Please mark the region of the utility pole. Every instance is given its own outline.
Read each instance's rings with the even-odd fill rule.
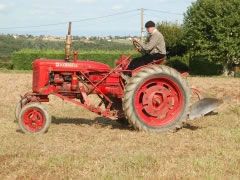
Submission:
[[[141,41],[143,44],[144,32],[144,9],[142,8],[140,9],[141,13]]]

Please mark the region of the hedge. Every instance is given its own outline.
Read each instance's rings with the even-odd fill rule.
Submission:
[[[63,51],[49,50],[40,50],[24,49],[14,53],[13,52],[12,59],[14,69],[21,70],[31,70],[32,68],[32,62],[36,59],[40,58],[57,59],[64,59],[65,56]],[[123,54],[130,55],[134,57],[138,56],[139,54],[134,51],[121,52],[119,51],[82,51],[80,52],[79,53],[79,59],[84,60],[94,60],[110,65],[112,68],[115,64],[115,61]]]
[[[0,62],[0,69],[5,69],[12,70],[13,68],[13,64],[10,62]]]
[[[189,62],[190,71],[192,75],[199,75],[210,76],[221,75],[223,71],[223,66],[221,64],[217,64],[208,60],[208,58],[203,56],[194,56],[196,57],[192,57]]]
[[[181,72],[189,72],[189,56],[187,55],[183,56],[177,56],[169,57],[167,63],[168,66],[172,67]]]
[[[209,61],[207,58],[201,57],[195,57],[189,58],[191,57],[187,54],[183,56],[168,57],[168,61],[167,65],[168,65],[182,72],[189,72],[193,75],[220,75],[222,72],[222,66]],[[40,58],[57,59],[64,59],[65,56],[63,51],[49,50],[41,50],[23,49],[23,50],[13,53],[12,58],[12,64],[0,63],[0,68],[12,69],[21,70],[32,70],[32,62],[36,59]],[[86,60],[95,60],[109,65],[114,68],[115,62],[122,54],[130,55],[133,57],[139,56],[140,54],[134,51],[124,51],[126,52],[118,51],[107,51],[97,50],[95,51],[79,51],[79,59]]]
[[[0,57],[0,69],[6,69],[10,70],[13,69],[13,65],[12,62],[11,62],[9,57]]]
[[[170,57],[168,60],[168,65],[182,72],[188,72],[192,75],[208,76],[212,76],[221,75],[223,71],[223,66],[220,64],[219,64],[209,61],[208,57],[200,56],[190,57],[190,55],[188,54],[183,55],[185,56],[178,56]]]

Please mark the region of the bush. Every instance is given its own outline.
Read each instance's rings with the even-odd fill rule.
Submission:
[[[221,64],[217,64],[214,62],[209,61],[209,59],[204,56],[195,56],[190,59],[189,65],[190,69],[190,73],[193,75],[205,75],[209,76],[216,75],[221,75],[223,70],[223,66]]]
[[[21,70],[31,70],[32,68],[32,62],[36,59],[40,58],[57,59],[64,59],[65,57],[64,52],[62,51],[47,50],[43,51],[37,50],[26,49],[13,53],[12,57],[12,61],[14,66],[14,69]],[[122,54],[132,55],[134,57],[139,55],[134,51],[120,52],[122,51],[81,51],[79,54],[79,59],[84,60],[95,60],[109,65],[114,68],[115,62],[121,55]]]
[[[183,56],[178,56],[170,57],[168,60],[167,65],[172,67],[177,70],[181,72],[188,72],[192,75],[196,75],[209,76],[221,75],[223,71],[223,67],[221,64],[217,64],[214,62],[209,61],[209,59],[203,56],[198,56],[192,57],[188,54],[187,54]]]
[[[187,55],[183,55],[185,56],[174,56],[169,58],[167,62],[167,65],[181,72],[188,72],[189,70],[189,56]]]

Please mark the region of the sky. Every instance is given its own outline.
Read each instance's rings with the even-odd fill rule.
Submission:
[[[64,36],[66,33],[68,21],[80,21],[78,22],[73,22],[73,35],[84,36],[98,36],[117,35],[121,36],[136,35],[140,34],[141,25],[139,8],[147,9],[144,12],[144,22],[151,20],[157,22],[166,21],[182,23],[183,21],[183,15],[194,0],[10,0],[0,0],[0,34],[21,34],[44,35],[51,35]],[[31,26],[45,25],[50,24],[57,24],[53,25],[38,27],[33,27]],[[100,17],[101,18],[94,19],[96,17]],[[92,18],[93,19],[86,20],[88,18]],[[167,12],[167,13],[160,12],[162,11]]]

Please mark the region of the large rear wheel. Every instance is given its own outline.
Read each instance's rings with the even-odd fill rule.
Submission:
[[[46,109],[39,103],[30,103],[23,107],[19,115],[18,122],[20,128],[24,133],[33,134],[41,134],[46,133],[51,123],[51,118],[48,113]]]
[[[138,72],[136,76],[132,77],[130,81],[127,85],[125,89],[125,95],[124,99],[123,104],[124,111],[126,116],[129,121],[136,129],[151,132],[161,132],[170,130],[173,131],[182,127],[183,121],[187,119],[187,115],[189,106],[190,90],[186,82],[177,71],[169,67],[161,65],[163,66],[149,66]]]

